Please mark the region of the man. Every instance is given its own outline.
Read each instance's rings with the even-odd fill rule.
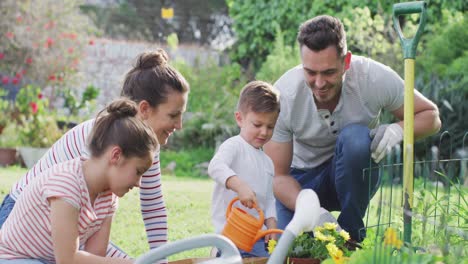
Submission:
[[[343,26],[339,19],[328,16],[318,16],[301,24],[297,38],[299,43],[302,64],[286,72],[275,84],[280,91],[282,109],[271,141],[265,145],[264,150],[271,157],[275,166],[274,191],[277,201],[278,228],[285,228],[293,216],[296,198],[301,189],[312,188],[320,198],[321,206],[330,211],[341,211],[337,221],[341,227],[350,233],[352,239],[360,243],[365,236],[363,218],[370,199],[378,186],[378,174],[364,169],[379,162],[384,156],[386,151],[402,141],[403,135],[403,108],[404,84],[402,79],[390,68],[373,60],[359,56],[353,56],[347,51],[346,38]],[[436,133],[441,127],[437,106],[415,90],[414,101],[414,136],[420,138]],[[379,115],[382,109],[389,111],[400,121],[392,124],[378,125]]]

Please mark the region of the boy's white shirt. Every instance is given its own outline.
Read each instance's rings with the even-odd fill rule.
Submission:
[[[212,199],[212,222],[215,228],[215,233],[221,233],[226,221],[226,214],[227,206],[233,198],[237,197],[237,193],[226,188],[226,182],[228,178],[235,175],[248,184],[251,189],[255,192],[259,208],[263,210],[265,219],[272,217],[276,218],[275,199],[273,193],[273,188],[272,184],[274,173],[274,166],[272,160],[260,149],[254,147],[248,143],[239,135],[228,139],[220,145],[216,153],[210,162],[208,169],[208,173],[211,178],[215,180],[215,184]],[[254,209],[249,209],[236,202],[233,207],[239,207],[258,218],[258,212]]]

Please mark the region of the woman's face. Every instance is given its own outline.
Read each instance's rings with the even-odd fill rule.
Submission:
[[[188,92],[179,92],[173,90],[168,93],[167,101],[155,107],[150,107],[148,115],[146,117],[145,122],[153,129],[157,136],[160,145],[164,145],[167,143],[168,139],[174,131],[182,128],[182,114],[186,111],[186,107],[188,99]]]

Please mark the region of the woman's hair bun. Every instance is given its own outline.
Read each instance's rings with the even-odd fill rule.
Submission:
[[[168,60],[168,56],[166,52],[162,49],[157,49],[156,51],[146,52],[142,53],[138,58],[136,68],[138,68],[142,70],[145,69],[150,69],[158,66],[162,66],[167,64]]]

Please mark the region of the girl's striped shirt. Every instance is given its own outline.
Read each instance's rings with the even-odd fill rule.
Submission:
[[[53,197],[63,199],[79,211],[78,230],[80,246],[84,245],[89,238],[100,229],[104,220],[113,215],[117,207],[118,197],[109,191],[99,194],[92,206],[82,167],[82,160],[78,158],[54,166],[45,171],[25,188],[6,221],[2,227],[0,234],[0,259],[34,258],[54,263],[55,260],[51,229],[51,207],[48,199]]]

